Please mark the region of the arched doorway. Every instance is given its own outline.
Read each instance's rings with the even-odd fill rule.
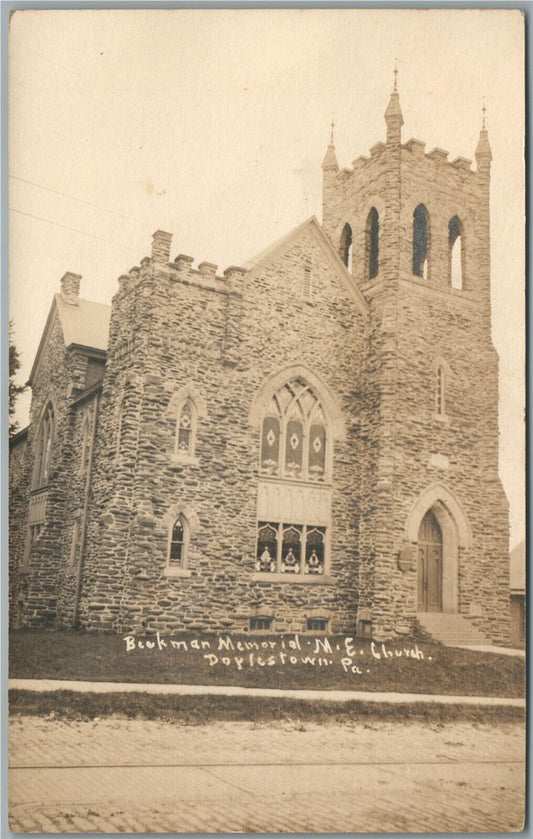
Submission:
[[[421,522],[418,537],[418,612],[442,612],[442,585],[443,543],[442,532],[438,521],[432,510],[428,510]]]

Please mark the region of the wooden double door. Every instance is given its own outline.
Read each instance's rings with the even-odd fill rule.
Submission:
[[[434,514],[429,510],[424,517],[420,526],[418,540],[418,611],[425,612],[442,612],[442,573],[443,545],[441,528]]]

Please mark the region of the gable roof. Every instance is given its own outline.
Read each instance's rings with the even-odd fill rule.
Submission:
[[[103,351],[107,351],[111,306],[96,302],[78,298],[78,305],[71,305],[65,302],[60,293],[54,295],[66,345],[77,344]]]
[[[107,351],[111,306],[79,298],[78,305],[72,305],[65,302],[60,293],[55,293],[47,320],[36,355],[29,378],[29,384],[33,382],[37,374],[41,360],[54,324],[59,319],[66,347],[73,345],[79,345],[102,352]]]
[[[311,232],[322,249],[331,266],[342,281],[352,299],[362,314],[367,314],[369,309],[367,302],[354,279],[335,250],[315,215],[311,217],[242,265],[251,275],[278,257],[307,229]]]

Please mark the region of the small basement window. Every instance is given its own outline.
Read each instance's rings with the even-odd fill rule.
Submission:
[[[326,632],[328,628],[328,619],[322,618],[307,618],[307,631],[314,632]]]
[[[270,630],[272,622],[272,617],[256,616],[258,617],[250,617],[250,631],[263,631]]]

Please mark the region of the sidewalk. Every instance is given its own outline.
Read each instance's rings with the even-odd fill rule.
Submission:
[[[395,693],[351,691],[330,691],[310,690],[250,688],[233,686],[215,686],[103,682],[21,679],[10,679],[7,686],[11,690],[24,690],[42,692],[65,690],[82,692],[107,693],[140,692],[153,694],[174,695],[211,695],[265,697],[299,699],[315,701],[338,702],[356,701],[399,704],[422,703],[525,707],[526,700],[521,698]]]
[[[483,652],[488,652],[496,654],[525,658],[526,654],[524,649],[501,647],[490,645],[469,645],[453,644],[454,647],[462,649],[466,649]]]

